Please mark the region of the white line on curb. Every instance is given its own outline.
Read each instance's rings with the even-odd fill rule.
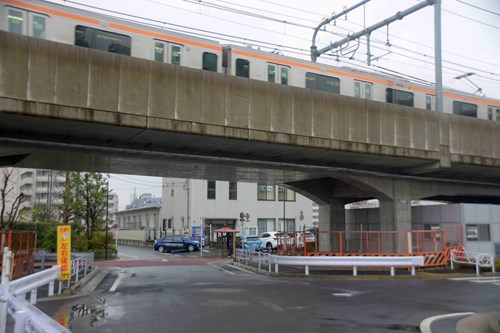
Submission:
[[[459,316],[467,316],[475,314],[474,312],[465,312],[463,313],[455,313],[435,316],[424,319],[421,323],[420,326],[421,333],[432,333],[430,327],[433,321],[441,319]]]

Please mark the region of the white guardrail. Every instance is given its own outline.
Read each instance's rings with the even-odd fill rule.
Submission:
[[[304,271],[305,275],[309,275],[309,267],[313,266],[332,267],[352,267],[354,276],[357,276],[357,267],[390,267],[390,275],[394,276],[396,267],[411,267],[411,275],[415,275],[415,268],[419,266],[424,266],[424,256],[389,256],[385,257],[377,256],[280,256],[264,253],[257,251],[237,249],[237,253],[236,260],[247,265],[250,263],[257,263],[259,269],[261,269],[261,264],[267,264],[270,273],[272,270],[272,265],[274,265],[274,271],[278,274],[280,265],[299,266],[304,266]]]
[[[492,254],[486,253],[472,252],[464,250],[451,250],[451,269],[454,269],[454,263],[459,264],[474,265],[476,268],[476,275],[480,276],[480,268],[491,268],[493,273],[495,272],[495,256]]]
[[[16,280],[10,281],[10,274],[12,262],[12,252],[6,248],[4,252],[1,286],[0,291],[0,333],[6,333],[7,314],[10,314],[14,320],[14,333],[22,333],[26,332],[35,333],[72,333],[66,328],[34,306],[37,300],[37,289],[48,284],[48,291],[47,296],[53,296],[55,282],[60,276],[60,265],[52,265],[55,254],[38,254],[36,259],[42,261],[42,271],[20,278]],[[84,276],[91,272],[93,268],[94,257],[93,253],[73,253],[71,263],[71,279],[66,284],[68,289],[73,284],[77,282]],[[59,281],[58,293],[61,294],[64,281]],[[25,300],[28,293],[30,293],[30,301]],[[52,266],[46,269],[45,266]]]

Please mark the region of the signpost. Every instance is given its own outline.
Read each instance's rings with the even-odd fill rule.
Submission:
[[[57,264],[61,266],[61,274],[58,280],[70,280],[71,274],[71,226],[67,225],[63,225],[61,226],[57,226]]]

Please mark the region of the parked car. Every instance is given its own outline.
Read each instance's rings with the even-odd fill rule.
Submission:
[[[274,231],[270,231],[272,232],[264,232],[259,235],[260,240],[262,241],[262,245],[265,250],[270,253],[271,252],[276,250],[277,248],[277,236],[278,232]]]
[[[154,250],[160,252],[183,251],[187,251],[191,252],[200,250],[200,242],[195,239],[185,235],[168,235],[162,238],[154,240]]]
[[[252,250],[259,251],[263,249],[262,242],[259,236],[255,236],[245,235],[246,236],[242,236],[243,248],[243,249],[248,250]]]

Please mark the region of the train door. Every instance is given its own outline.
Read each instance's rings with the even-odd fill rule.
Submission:
[[[272,63],[268,63],[267,66],[267,78],[268,82],[280,83],[281,84],[288,85],[290,81],[290,67],[288,66],[280,65]]]
[[[354,83],[354,97],[366,99],[371,100],[373,99],[373,84],[370,82],[359,81],[355,80]]]
[[[183,65],[183,59],[182,55],[183,51],[183,47],[181,44],[177,44],[159,40],[154,40],[154,60],[157,61],[177,65]]]
[[[426,94],[426,110],[435,110],[435,97],[434,95]]]
[[[10,32],[26,35],[38,38],[44,39],[46,38],[48,17],[35,12],[31,12],[11,7],[7,7],[5,15],[7,15],[7,31]]]

